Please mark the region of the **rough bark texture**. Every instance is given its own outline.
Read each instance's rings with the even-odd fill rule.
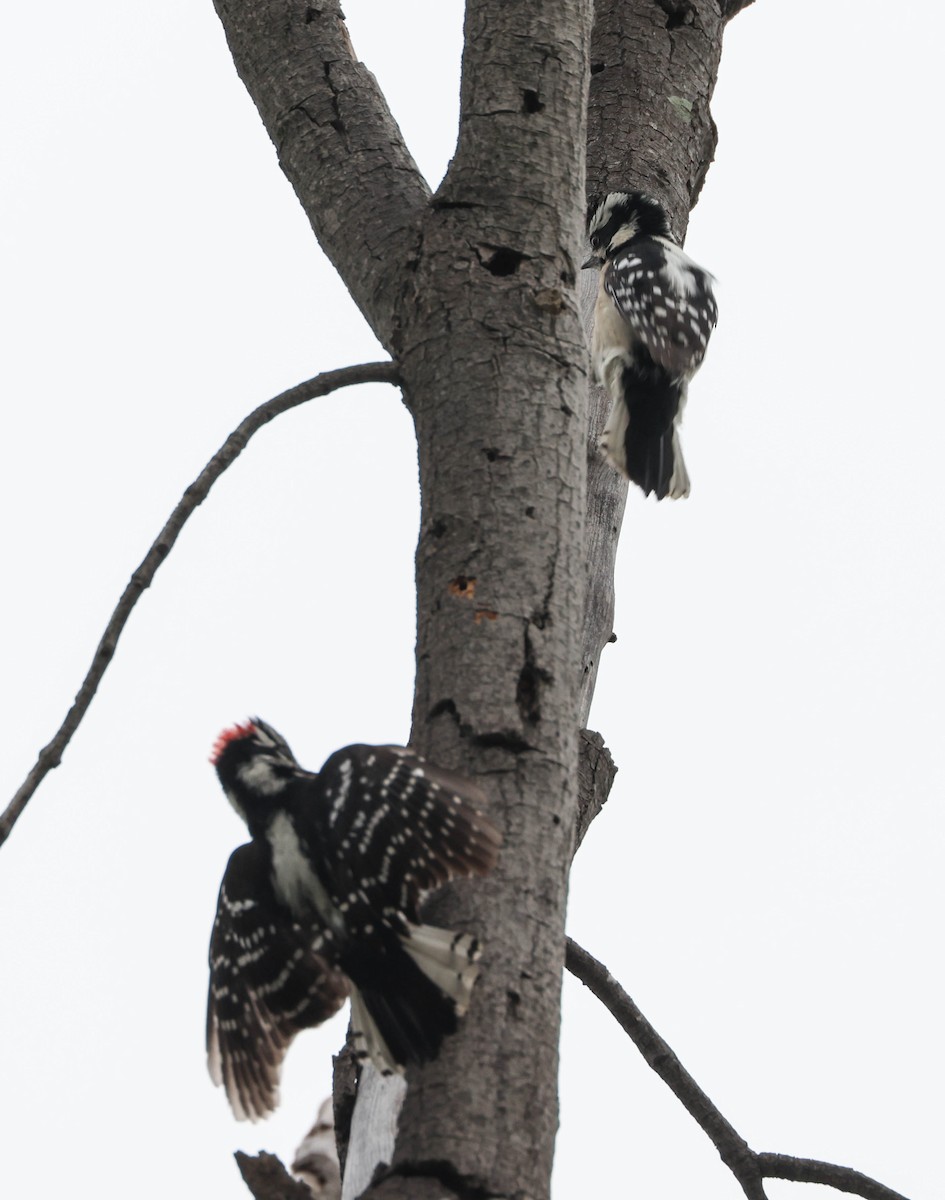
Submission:
[[[484,778],[506,838],[498,870],[484,885],[457,888],[429,905],[433,923],[478,931],[486,940],[483,969],[461,1037],[448,1041],[436,1062],[410,1079],[393,1163],[405,1186],[382,1194],[417,1195],[418,1175],[492,1195],[545,1196],[557,1123],[557,1052],[565,906],[577,779],[575,668],[584,592],[585,346],[573,290],[582,235],[583,130],[591,6],[581,0],[513,4],[481,1],[468,4],[458,149],[424,228],[422,251],[404,307],[405,327],[397,349],[417,426],[422,500],[420,540],[417,553],[418,643],[413,739],[434,759]]]
[[[682,237],[715,151],[717,137],[709,106],[718,71],[724,25],[718,6],[710,0],[601,0],[596,4],[591,53],[587,140],[587,196],[618,190],[641,189],[661,199],[677,234]],[[588,721],[601,653],[613,633],[614,607],[613,570],[628,488],[603,460],[596,447],[611,405],[601,389],[591,386],[588,429],[587,552],[587,592],[583,632],[581,722]],[[597,271],[585,271],[580,282],[581,310],[589,333],[597,283]],[[734,14],[750,0],[729,6]]]
[[[382,343],[396,356],[417,429],[422,505],[417,561],[418,637],[413,742],[434,760],[480,777],[506,839],[498,872],[488,881],[459,884],[430,902],[428,920],[481,933],[487,945],[470,1013],[435,1063],[410,1076],[391,1168],[370,1189],[371,1196],[547,1196],[557,1118],[557,1052],[567,881],[578,814],[578,734],[589,709],[601,650],[612,634],[612,567],[626,491],[595,451],[605,414],[600,396],[588,418],[586,356],[576,285],[582,255],[586,149],[589,192],[641,186],[662,197],[680,233],[715,147],[708,107],[721,47],[722,15],[709,0],[600,0],[592,46],[590,0],[468,0],[459,139],[447,178],[431,200],[370,73],[355,59],[335,0],[215,0],[235,61],[317,235]],[[361,1154],[355,1111],[348,1162]],[[601,752],[601,780],[613,778]],[[589,81],[591,122],[585,125]]]
[[[332,261],[380,341],[390,351],[395,305],[405,266],[415,246],[419,219],[429,199],[429,189],[418,171],[373,76],[355,57],[338,0],[214,0],[238,73],[252,97],[278,153],[280,165],[293,186],[326,255]]]
[[[709,109],[721,53],[724,19],[716,0],[615,0],[597,5],[591,56],[591,75],[587,152],[589,193],[640,188],[662,200],[675,234],[682,236],[714,155],[718,135]]]

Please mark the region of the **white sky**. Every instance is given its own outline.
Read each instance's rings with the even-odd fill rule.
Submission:
[[[630,498],[618,565],[617,644],[607,651],[593,716],[622,768],[610,803],[577,856],[569,931],[607,963],[752,1146],[852,1164],[916,1200],[937,1194],[942,1123],[943,561],[940,177],[941,9],[930,1],[762,0],[730,26],[714,106],[721,139],[687,246],[720,280],[721,323],[690,397],[684,439],[694,494],[679,505]],[[0,1194],[26,1200],[66,1188],[100,1195],[245,1197],[232,1150],[292,1152],[330,1087],[330,1054],[343,1040],[344,1017],[299,1039],[286,1061],[281,1112],[265,1126],[237,1126],[204,1071],[203,1038],[207,940],[222,866],[243,835],[205,760],[218,729],[252,711],[274,723],[310,767],[343,743],[406,738],[412,677],[416,470],[410,423],[394,391],[376,386],[314,402],[263,431],[194,519],[133,617],[86,723],[0,853]],[[321,370],[381,356],[352,303],[322,256],[234,70],[211,4],[47,3],[5,12],[0,78],[3,164],[0,292],[5,436],[0,447],[3,586],[0,796],[5,803],[63,717],[119,593],[182,491],[233,426],[259,401]],[[707,1141],[594,999],[566,981],[556,1200],[593,1193],[727,1200],[741,1193]],[[461,4],[346,0],[354,45],[379,77],[421,168],[435,184],[449,160],[455,131]],[[804,1187],[771,1182],[772,1200]]]

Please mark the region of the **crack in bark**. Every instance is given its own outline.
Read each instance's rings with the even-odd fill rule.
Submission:
[[[471,742],[475,745],[484,749],[492,748],[505,750],[512,754],[517,755],[536,750],[536,747],[532,745],[515,730],[498,730],[472,736]]]
[[[516,703],[524,726],[538,724],[541,719],[541,688],[553,682],[553,677],[550,672],[538,665],[529,633],[528,624],[524,631],[524,664],[519,674],[516,691]]]
[[[331,76],[331,70],[333,65],[332,61],[324,61],[323,66],[325,80],[331,94],[331,106],[336,116],[328,122],[343,138],[346,148],[349,148],[345,124],[341,113],[339,100],[340,90],[334,83]]]

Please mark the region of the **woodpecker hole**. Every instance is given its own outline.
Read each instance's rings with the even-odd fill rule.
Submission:
[[[675,3],[671,0],[657,0],[658,5],[666,15],[665,28],[671,31],[681,26],[694,23],[694,11],[691,5],[685,0]]]
[[[521,995],[513,989],[507,989],[507,995],[508,1009],[510,1016],[517,1016],[519,1008],[521,1004]]]
[[[472,577],[468,577],[464,575],[460,575],[451,581],[448,586],[448,590],[451,595],[468,599],[472,599],[475,593],[476,578]]]
[[[605,69],[606,64],[602,62],[597,62],[590,65],[590,74],[593,75],[600,73]]]
[[[523,89],[522,95],[523,99],[522,106],[522,112],[529,114],[536,113],[542,111],[546,105],[539,99],[539,94],[536,90],[530,89]]]
[[[498,247],[493,253],[483,264],[489,272],[496,276],[508,276],[514,274],[525,257],[522,252],[506,247]]]
[[[434,538],[440,538],[446,533],[447,527],[446,523],[441,520],[437,520],[430,528],[430,536]]]
[[[528,506],[525,510],[525,516],[528,518],[535,519],[536,510],[534,506]]]

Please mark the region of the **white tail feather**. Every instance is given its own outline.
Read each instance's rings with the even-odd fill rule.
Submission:
[[[370,1014],[358,989],[352,985],[351,990],[351,1035],[356,1057],[360,1058],[369,1057],[378,1071],[385,1075],[393,1073],[404,1074],[404,1068],[395,1062],[394,1057]]]
[[[465,1014],[479,969],[476,963],[480,952],[478,940],[470,934],[457,933],[427,925],[409,925],[406,933],[398,935],[401,945],[419,969],[452,1003],[458,1017]],[[357,987],[351,986],[351,1033],[355,1053],[359,1058],[369,1057],[377,1069],[384,1074],[396,1073],[403,1074],[404,1068],[396,1060]]]
[[[458,1015],[463,1016],[467,1010],[473,986],[480,970],[476,964],[480,951],[478,940],[469,934],[459,934],[427,925],[410,926],[408,935],[400,937],[404,948],[420,969],[446,995],[453,1001]]]
[[[675,499],[687,497],[690,492],[690,481],[682,453],[678,432],[679,415],[677,415],[673,430],[672,442],[673,446],[673,471],[669,484],[668,494],[670,498]]]

